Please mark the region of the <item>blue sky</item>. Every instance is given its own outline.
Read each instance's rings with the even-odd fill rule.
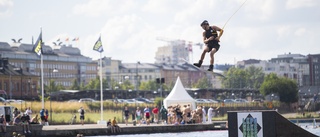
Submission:
[[[127,63],[131,63],[139,61],[143,63],[154,63],[154,59],[157,48],[167,43],[155,39],[158,37],[165,37],[171,39],[182,39],[187,41],[202,42],[202,30],[199,24],[205,19],[212,25],[216,25],[222,27],[231,15],[237,10],[244,0],[53,0],[49,1],[37,0],[0,0],[0,41],[12,43],[11,38],[18,39],[23,38],[22,43],[31,43],[32,36],[36,38],[39,34],[41,26],[43,31],[43,40],[48,44],[53,46],[52,42],[60,38],[63,42],[80,48],[83,55],[96,59],[100,56],[96,52],[91,49],[101,33],[104,50],[103,55]],[[236,61],[247,59],[256,59],[267,60],[281,54],[289,53],[314,54],[320,53],[320,48],[318,39],[320,38],[320,0],[248,0],[245,4],[231,19],[225,27],[225,32],[221,39],[221,48],[215,57],[216,63],[222,64],[227,63],[233,64]],[[198,61],[201,51],[196,45],[191,56],[193,61]],[[67,38],[72,39],[79,36],[79,41],[74,43],[63,41]],[[209,54],[205,59],[204,64],[209,64]]]

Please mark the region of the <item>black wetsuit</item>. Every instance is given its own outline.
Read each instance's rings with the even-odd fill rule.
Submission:
[[[218,37],[217,31],[215,30],[210,26],[208,31],[207,29],[205,32],[205,36],[207,39],[211,37],[211,36],[215,36],[214,37],[214,40],[207,41],[209,42],[207,43],[205,44],[207,45],[209,49],[208,52],[212,52],[210,51],[214,48],[218,51],[220,47],[219,42],[220,41],[215,40],[216,37]]]

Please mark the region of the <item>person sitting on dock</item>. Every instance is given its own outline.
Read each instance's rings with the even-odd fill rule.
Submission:
[[[116,118],[115,116],[113,120],[112,120],[111,124],[114,129],[112,132],[113,133],[121,132],[120,128],[117,123]]]
[[[0,117],[0,126],[1,132],[5,133],[6,131],[6,119],[5,119],[3,114],[1,114]]]
[[[110,128],[111,132],[111,133],[115,133],[115,127],[113,127],[111,123],[111,119],[109,119],[107,123],[107,127]]]
[[[28,133],[31,133],[30,128],[29,124],[30,126],[30,117],[28,115],[24,114],[23,114],[21,118],[22,123],[24,131],[24,133],[27,133],[28,130]]]
[[[35,116],[30,120],[31,124],[39,124],[39,120],[38,115],[37,113],[36,116]]]

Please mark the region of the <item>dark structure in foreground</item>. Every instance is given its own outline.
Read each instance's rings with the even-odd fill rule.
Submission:
[[[246,137],[252,137],[250,136],[259,137],[317,137],[317,136],[305,130],[291,122],[275,111],[248,111],[246,112],[228,112],[228,131],[229,137],[239,137],[237,136]]]

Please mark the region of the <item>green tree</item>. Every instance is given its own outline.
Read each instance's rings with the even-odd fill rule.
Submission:
[[[259,89],[261,85],[263,82],[264,78],[264,74],[261,67],[259,68],[258,68],[254,66],[250,66],[249,68],[245,69],[245,70],[247,74],[247,83],[248,81],[247,85],[249,88],[258,89]]]
[[[56,91],[65,90],[65,86],[61,85],[63,84],[59,84],[55,87],[58,87],[56,89],[58,90]]]
[[[280,79],[276,74],[272,73],[265,77],[264,81],[261,86],[260,89],[261,94],[266,95],[268,95],[272,93],[276,93],[279,95],[281,103],[282,102],[289,103],[293,103],[298,101],[298,87],[296,82],[290,79],[284,77],[280,77]]]
[[[203,77],[196,82],[196,83],[191,86],[194,88],[208,88],[212,86],[210,85],[208,80],[206,76]]]
[[[222,80],[223,87],[228,88],[242,88],[247,87],[248,83],[247,80],[248,76],[246,71],[242,69],[233,67],[231,68],[226,72],[225,72],[224,76],[225,74],[225,79]]]
[[[80,88],[79,84],[78,83],[77,79],[74,79],[73,82],[72,86],[69,88],[72,90],[79,90]]]
[[[121,89],[125,90],[129,90],[129,89],[133,90],[134,89],[134,85],[128,80],[124,80],[126,81],[123,81],[121,85],[120,84]]]
[[[95,79],[91,79],[87,85],[86,86],[85,85],[86,89],[91,90],[95,89],[95,82],[96,80]]]
[[[86,86],[85,86],[84,82],[81,82],[80,85],[80,90],[86,90]]]
[[[58,89],[56,85],[54,80],[51,79],[49,82],[49,85],[45,85],[46,94],[50,94],[52,92],[58,91]]]
[[[153,81],[142,82],[140,85],[139,90],[158,90],[160,87],[160,85],[155,82],[157,81],[155,81],[151,80]]]
[[[262,70],[262,68],[258,68],[253,66],[250,66],[249,68],[243,69],[233,67],[229,69],[229,70],[224,73],[225,77],[222,81],[223,87],[228,88],[250,88],[259,89],[262,83],[264,78],[264,74]]]

